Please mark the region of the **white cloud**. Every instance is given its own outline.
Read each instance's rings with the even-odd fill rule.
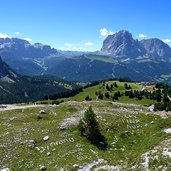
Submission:
[[[142,33],[137,36],[140,38],[146,38],[148,36]]]
[[[69,48],[71,48],[73,45],[69,43],[65,43],[64,45]]]
[[[16,32],[13,34],[17,35],[20,35],[20,32]]]
[[[171,43],[171,39],[163,39],[162,41],[165,43]]]
[[[10,38],[12,37],[6,34],[0,33],[0,38]]]
[[[104,38],[105,38],[109,35],[115,34],[116,33],[112,31],[105,28],[101,28],[100,31],[100,35]]]
[[[26,38],[22,38],[25,40],[31,42],[32,40],[32,39],[28,37]]]
[[[95,44],[92,42],[87,42],[86,41],[85,46],[93,46]]]

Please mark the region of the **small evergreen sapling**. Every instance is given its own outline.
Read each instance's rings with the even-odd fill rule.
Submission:
[[[99,125],[96,119],[96,115],[92,109],[92,107],[89,107],[85,112],[83,117],[84,118],[80,119],[79,123],[78,128],[81,134],[81,136],[85,136],[91,143],[101,148],[102,148],[106,147],[106,143],[104,138],[100,132]]]

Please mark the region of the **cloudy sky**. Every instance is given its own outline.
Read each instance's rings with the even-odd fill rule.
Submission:
[[[99,50],[105,37],[110,34],[112,34],[120,30],[126,29],[132,33],[134,38],[139,39],[153,38],[156,37],[161,39],[171,46],[171,25],[170,21],[171,17],[171,0],[0,0],[1,9],[0,10],[0,37],[16,37],[28,40],[32,43],[41,42],[39,43],[48,44],[56,48],[66,50],[81,50],[92,51]]]

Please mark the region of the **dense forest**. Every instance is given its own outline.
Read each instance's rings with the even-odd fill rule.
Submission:
[[[36,77],[29,77],[23,76],[25,77],[21,77],[20,80],[16,81],[17,82],[12,83],[1,81],[0,82],[0,103],[21,103],[32,102],[37,101],[41,99],[46,95],[49,95],[55,93],[63,92],[74,89],[78,89],[80,86],[73,82],[66,81],[55,77],[44,76]]]

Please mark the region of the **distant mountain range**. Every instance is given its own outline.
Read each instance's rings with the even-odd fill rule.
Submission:
[[[121,77],[128,77],[133,80],[138,81],[162,81],[166,82],[170,84],[171,82],[171,48],[166,44],[162,41],[156,38],[142,40],[140,41],[133,39],[132,34],[125,30],[123,30],[108,36],[104,41],[102,47],[100,51],[90,53],[82,52],[62,51],[52,48],[47,45],[43,45],[39,43],[33,44],[33,45],[28,42],[24,40],[12,38],[0,39],[0,54],[5,62],[16,72],[22,75],[51,75],[60,77],[64,79],[75,81],[79,81],[83,82],[110,78]]]

